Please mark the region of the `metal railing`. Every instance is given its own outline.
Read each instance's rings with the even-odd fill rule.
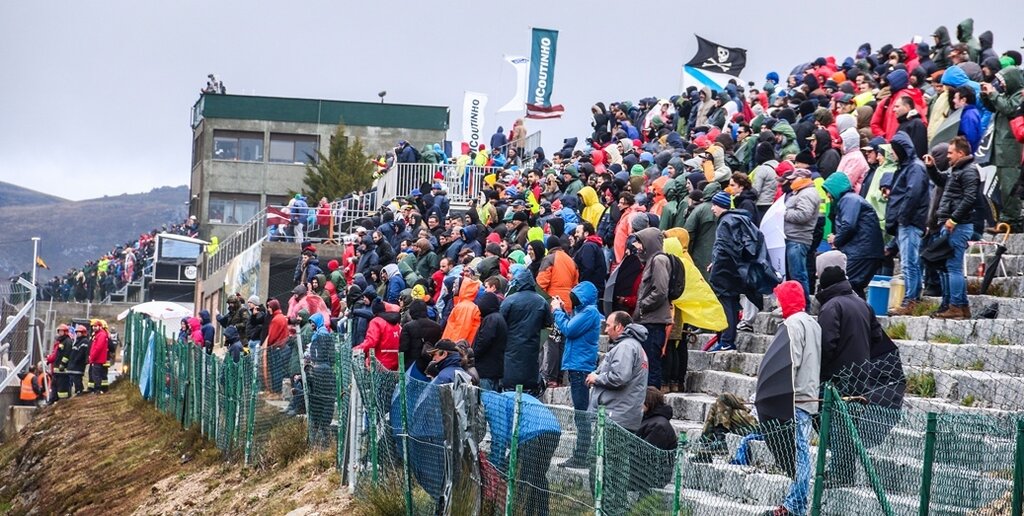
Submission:
[[[229,263],[232,259],[251,246],[267,237],[267,209],[263,208],[231,235],[218,244],[216,253],[211,256],[207,253],[203,253],[203,259],[202,276],[204,280]]]
[[[423,183],[434,184],[435,174],[440,171],[443,177],[443,181],[448,190],[447,195],[451,205],[467,205],[471,201],[478,198],[484,184],[484,176],[493,173],[499,174],[504,170],[499,167],[482,167],[463,165],[413,164],[404,163],[395,165],[392,169],[387,172],[379,186],[381,202],[386,202],[399,197],[405,197],[414,189],[420,188]]]
[[[31,282],[19,277],[16,281],[4,284],[0,289],[2,310],[0,310],[2,328],[0,328],[0,373],[0,390],[18,379],[17,374],[28,366],[32,360],[33,354],[28,337],[28,333],[31,329],[30,320],[32,308],[36,300],[36,288]],[[16,307],[16,312],[11,314]]]

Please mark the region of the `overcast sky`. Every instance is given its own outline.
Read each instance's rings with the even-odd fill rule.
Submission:
[[[230,93],[347,100],[377,101],[376,92],[387,89],[387,102],[451,106],[450,140],[461,139],[461,104],[465,89],[490,95],[484,131],[489,136],[500,123],[507,131],[517,114],[493,112],[511,98],[515,89],[513,68],[502,60],[505,53],[529,56],[531,26],[560,30],[552,100],[568,109],[563,120],[527,122],[528,131],[542,130],[549,153],[566,137],[589,134],[589,107],[593,102],[678,94],[682,66],[696,51],[694,32],[723,45],[748,48],[748,65],[742,77],[761,83],[768,70],[784,71],[820,55],[850,56],[860,43],[905,43],[915,34],[927,36],[940,24],[946,24],[955,38],[955,25],[968,14],[975,18],[975,35],[993,30],[996,50],[1019,49],[1023,32],[1013,2],[983,1],[957,2],[958,10],[942,2],[901,2],[866,0],[836,4],[736,0],[728,3],[552,1],[483,2],[470,0],[389,2],[385,1],[196,1],[150,2],[96,0],[87,2],[4,0],[0,10],[0,179],[71,199],[146,191],[156,186],[188,184],[191,147],[190,110],[208,73],[218,73]]]

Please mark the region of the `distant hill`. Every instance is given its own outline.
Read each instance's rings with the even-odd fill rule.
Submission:
[[[70,202],[67,200],[59,197],[0,181],[0,208],[5,207],[24,205],[30,205],[49,204],[61,202]]]
[[[25,204],[10,204],[0,201],[0,220],[4,221],[4,232],[0,239],[0,272],[6,277],[31,269],[32,245],[29,239],[34,236],[41,236],[40,255],[51,269],[38,271],[40,280],[62,274],[72,267],[79,268],[88,260],[96,259],[116,246],[136,239],[141,234],[170,223],[183,221],[187,216],[188,186],[162,187],[143,194],[126,194],[79,201],[70,201],[0,182],[0,197],[13,192],[17,199],[31,199]]]

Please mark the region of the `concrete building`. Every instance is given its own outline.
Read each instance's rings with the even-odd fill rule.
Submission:
[[[307,163],[316,157],[316,150],[326,154],[339,120],[346,124],[346,136],[361,138],[365,153],[372,156],[383,154],[393,148],[398,140],[407,140],[419,149],[426,143],[444,142],[449,124],[448,107],[234,95],[203,94],[192,108],[193,149],[190,188],[190,213],[197,216],[200,223],[200,237],[208,241],[213,235],[223,240],[267,205],[287,203],[289,192],[303,189]]]

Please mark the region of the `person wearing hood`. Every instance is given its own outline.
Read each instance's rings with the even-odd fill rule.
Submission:
[[[429,355],[424,354],[423,350],[432,345],[440,339],[442,334],[442,328],[438,323],[428,317],[427,304],[422,300],[417,299],[410,303],[408,313],[411,319],[402,325],[399,340],[399,352],[404,354],[407,370],[414,370],[411,376],[426,382],[425,370],[430,361]]]
[[[658,228],[646,228],[636,233],[636,238],[633,244],[639,258],[644,264],[640,286],[638,292],[636,309],[633,318],[636,323],[644,326],[648,335],[643,344],[649,366],[648,384],[661,389],[661,351],[667,339],[667,326],[673,322],[673,299],[668,299],[668,288],[673,267],[669,260],[678,259],[663,253],[664,234]]]
[[[930,200],[927,170],[924,163],[914,154],[914,147],[908,135],[898,131],[893,138],[892,145],[900,167],[894,175],[884,215],[886,233],[897,237],[902,270],[906,289],[903,304],[891,313],[894,315],[911,315],[920,299],[922,281],[919,255],[922,239],[925,232]]]
[[[900,97],[892,108],[895,112],[897,116],[898,130],[906,133],[914,144],[915,152],[918,158],[922,158],[928,152],[928,140],[927,129],[920,115],[914,108],[914,101],[909,97]]]
[[[856,129],[852,127],[844,130],[841,135],[843,147],[843,154],[837,169],[847,174],[855,193],[860,193],[866,177],[870,168],[860,147],[860,136]]]
[[[596,306],[598,292],[595,286],[588,282],[582,282],[575,286],[570,295],[574,308],[570,309],[560,298],[551,299],[551,305],[555,326],[565,339],[565,348],[561,359],[560,370],[565,371],[569,378],[571,399],[576,413],[576,423],[578,435],[573,453],[570,459],[559,467],[586,468],[590,439],[590,419],[584,416],[589,406],[589,391],[585,381],[588,374],[596,368],[602,318]]]
[[[201,324],[201,329],[203,340],[203,346],[207,354],[212,354],[214,345],[215,329],[212,323],[211,315],[209,311],[204,309],[199,312],[199,316]]]
[[[830,215],[834,217],[833,232],[828,238],[828,242],[847,256],[847,273],[854,291],[861,297],[865,297],[865,290],[881,263],[883,256],[883,239],[877,214],[867,201],[851,189],[851,184],[845,173],[837,172],[824,181],[823,188],[831,200],[834,209]]]
[[[666,404],[664,395],[659,390],[648,386],[643,404],[643,418],[636,435],[649,444],[659,449],[668,451],[675,450],[678,445],[678,439],[674,428],[671,423],[673,415],[672,407]],[[659,483],[659,487],[667,484],[671,476],[671,467],[666,471],[650,471],[646,473],[666,481]]]
[[[872,116],[871,129],[874,136],[882,136],[889,140],[899,129],[899,123],[898,118],[900,113],[896,107],[902,98],[909,97],[912,101],[914,110],[923,117],[928,113],[921,90],[912,87],[909,83],[909,75],[907,71],[900,69],[896,69],[886,75],[889,91],[889,96],[879,102]]]
[[[775,201],[778,184],[778,176],[775,170],[779,163],[775,154],[773,144],[766,141],[757,144],[754,154],[755,167],[750,174],[751,189],[757,196],[756,207],[759,221]]]
[[[588,281],[603,292],[607,275],[607,264],[603,250],[603,241],[596,233],[594,226],[587,220],[575,228],[575,238],[578,243],[573,257],[579,277],[579,281]]]
[[[490,146],[493,152],[507,154],[506,150],[504,149],[508,144],[508,138],[506,135],[502,126],[498,126],[497,131],[490,137]]]
[[[673,228],[682,228],[685,222],[689,207],[688,202],[688,196],[687,183],[684,176],[680,175],[673,179],[669,180],[665,183],[664,190],[665,202],[660,215],[659,224],[659,228],[664,231]]]
[[[375,298],[371,306],[373,316],[367,328],[366,335],[362,343],[354,347],[353,351],[363,352],[369,361],[369,352],[372,348],[375,352],[375,356],[382,366],[391,371],[398,371],[398,357],[401,328],[399,311],[391,312],[386,310],[383,300]]]
[[[793,411],[795,424],[794,447],[789,448],[791,460],[795,459],[795,474],[783,503],[769,514],[782,515],[803,515],[807,513],[808,497],[813,466],[809,448],[813,416],[818,413],[818,403],[821,368],[821,348],[822,330],[816,321],[806,313],[806,295],[798,281],[787,281],[777,286],[775,291],[784,319],[771,346],[788,346],[791,359],[791,370],[794,405]],[[755,393],[756,400],[761,398],[761,393]],[[767,364],[762,361],[762,368]],[[759,370],[759,377],[764,372]]]
[[[363,275],[365,277],[369,276],[371,271],[380,268],[380,260],[376,250],[377,246],[372,236],[367,233],[362,239],[359,249],[359,258],[356,267],[356,272]]]
[[[775,137],[776,154],[781,159],[786,160],[800,152],[800,149],[797,143],[797,136],[792,126],[786,120],[779,120],[775,125],[770,128]]]
[[[974,38],[973,34],[974,26],[974,22],[973,18],[966,18],[957,25],[957,40],[961,43],[967,46],[968,54],[970,61],[978,62],[981,54],[981,48],[978,39]]]
[[[596,413],[599,407],[604,406],[610,419],[631,432],[636,432],[640,427],[642,420],[642,408],[648,383],[648,360],[642,344],[648,337],[646,327],[633,322],[632,318],[626,312],[619,311],[609,314],[605,322],[605,329],[609,339],[610,349],[598,366],[596,370],[587,376],[586,383],[591,389],[589,404],[589,411]]]
[[[333,402],[337,392],[336,377],[334,373],[334,365],[336,358],[334,340],[330,338],[327,326],[329,320],[321,314],[313,314],[309,320],[313,333],[309,343],[308,357],[312,366],[306,379],[308,383],[303,386],[310,400],[309,425],[310,439],[312,443],[323,445],[331,438],[331,423],[334,417],[335,404]],[[383,364],[385,358],[378,352],[377,357]],[[393,357],[397,358],[397,353],[390,353]]]
[[[224,341],[227,354],[235,364],[239,363],[243,350],[243,346],[240,335],[236,328],[232,326],[228,326],[223,332]]]
[[[632,233],[632,228],[631,221],[632,215],[635,211],[635,198],[633,194],[627,191],[624,191],[619,194],[618,199],[619,217],[614,230],[614,246],[613,244],[614,258],[610,268],[613,269],[623,260],[626,250],[627,240]]]
[[[951,63],[949,57],[952,48],[951,41],[948,29],[944,26],[940,26],[933,32],[932,36],[934,42],[930,56],[935,65],[939,69],[944,69],[949,67]]]
[[[978,62],[983,63],[988,59],[993,58],[998,60],[999,56],[993,48],[993,33],[990,31],[986,31],[982,33],[978,37],[980,52]]]
[[[570,294],[573,287],[579,283],[579,274],[574,261],[565,250],[557,238],[552,235],[547,238],[547,253],[541,261],[536,277],[536,281],[539,288],[546,293],[548,298],[566,303],[570,311],[573,306]],[[544,345],[541,367],[545,379],[550,387],[556,387],[560,382],[560,376],[564,336],[556,329],[549,336]]]
[[[831,145],[831,136],[827,130],[823,129],[817,129],[809,138],[810,149],[814,158],[816,169],[822,178],[826,178],[837,170],[841,157],[840,153]]]
[[[1011,119],[1020,115],[1019,109],[1024,99],[1024,72],[1017,66],[1002,69],[997,75],[997,81],[1003,83],[1002,92],[997,91],[992,84],[983,83],[981,100],[985,108],[995,113],[992,122],[993,129],[992,150],[990,164],[996,166],[996,173],[999,189],[999,197],[1002,203],[999,213],[999,221],[1009,224],[1013,232],[1024,232],[1024,220],[1021,216],[1021,196],[1024,192],[1020,183],[1020,173],[1022,145],[1014,136],[1010,124]]]
[[[541,330],[554,324],[549,305],[536,290],[536,282],[526,267],[512,266],[512,276],[507,297],[501,304],[500,312],[507,324],[508,336],[503,369],[502,388],[506,390],[513,389],[518,385],[522,385],[525,392],[538,394],[543,391],[544,385],[541,380],[539,365],[540,337]]]
[[[237,295],[232,295],[227,297],[227,304],[228,310],[226,314],[219,314],[216,319],[221,328],[234,327],[240,337],[246,334],[246,327],[251,316],[249,311],[242,303],[242,298]]]
[[[466,267],[460,280],[457,280],[457,294],[453,300],[454,305],[449,315],[444,319],[442,338],[454,341],[464,340],[472,342],[481,322],[481,313],[475,301],[481,290],[481,285],[476,276],[476,270],[471,267]]]
[[[441,163],[440,159],[441,159],[437,152],[435,152],[432,144],[426,143],[423,148],[420,152],[420,162],[427,164],[437,164]]]
[[[595,228],[599,225],[601,216],[605,208],[601,203],[596,190],[590,186],[583,186],[578,193],[580,204],[583,208],[581,213],[582,219],[591,223]]]
[[[704,187],[702,196],[698,198],[691,197],[691,210],[685,221],[684,227],[690,236],[688,251],[692,257],[695,265],[707,281],[709,275],[709,267],[712,261],[713,248],[715,243],[715,236],[718,220],[714,215],[710,201],[716,193],[722,191],[718,182],[712,182]]]
[[[485,292],[478,297],[475,302],[481,315],[481,321],[472,342],[476,367],[480,380],[481,389],[492,391],[500,390],[503,371],[505,350],[508,337],[508,331],[506,323],[500,313],[500,301],[497,295],[491,292]]]
[[[808,255],[812,252],[811,245],[814,240],[814,234],[821,208],[822,201],[808,170],[796,169],[781,176],[783,188],[786,193],[785,198],[784,232],[786,237],[786,262],[789,278],[799,282],[804,286],[804,292],[810,292],[810,280],[807,267]]]
[[[385,302],[393,304],[398,304],[401,292],[406,288],[405,282],[399,270],[399,266],[393,263],[389,263],[382,268],[382,281],[387,285],[384,297]]]

